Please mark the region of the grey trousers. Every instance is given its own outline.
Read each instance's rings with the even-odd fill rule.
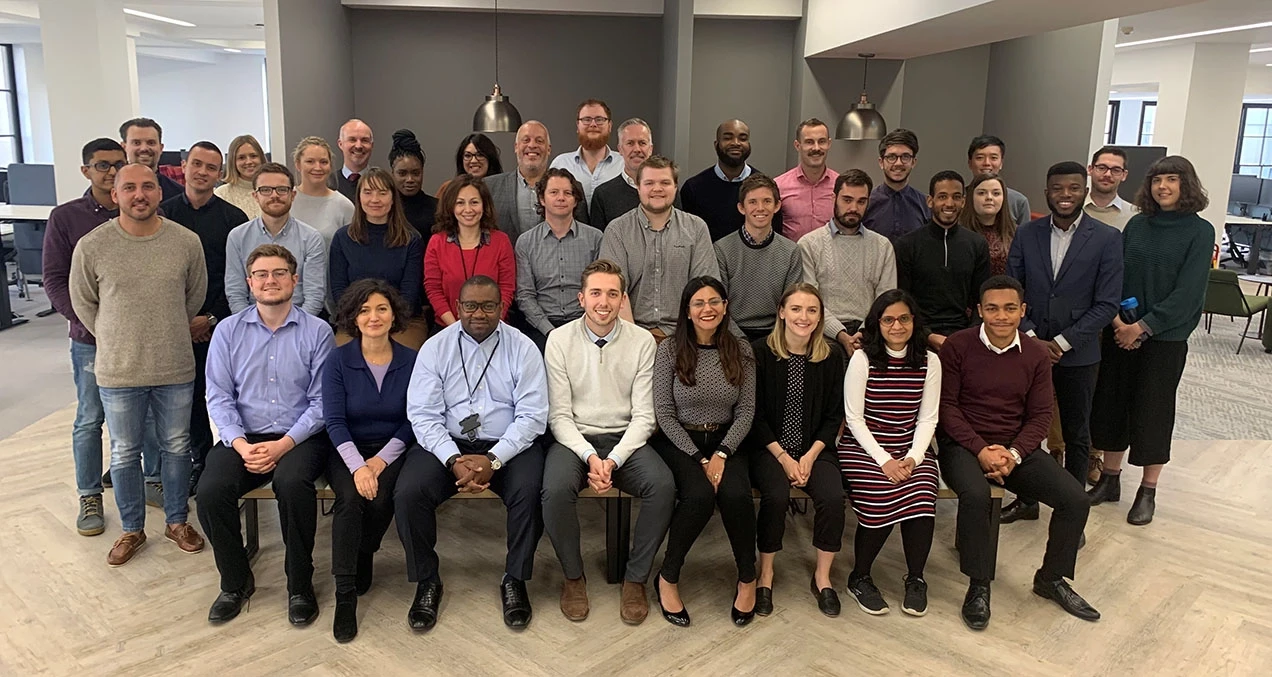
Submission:
[[[625,581],[643,583],[648,579],[654,557],[666,534],[674,508],[676,491],[673,476],[663,461],[651,447],[645,445],[635,451],[613,474],[613,486],[642,500],[634,528],[632,547],[625,574]],[[567,579],[576,580],[584,575],[580,541],[580,529],[576,507],[579,493],[587,484],[587,467],[572,450],[555,442],[548,450],[544,468],[542,495],[542,507],[545,530],[552,543]],[[585,437],[604,459],[622,437],[618,434]]]

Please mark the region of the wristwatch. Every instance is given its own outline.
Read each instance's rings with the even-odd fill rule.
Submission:
[[[445,466],[447,470],[453,470],[453,466],[457,463],[461,456],[460,454],[454,454],[445,462]]]
[[[730,457],[728,454],[722,450],[715,450],[714,455],[726,460]]]
[[[490,460],[492,470],[497,471],[501,469],[503,465],[497,456],[490,452],[488,452],[484,455]]]
[[[1018,464],[1022,463],[1022,458],[1019,452],[1013,447],[1008,449],[1009,453],[1012,457],[1015,463]]]
[[[214,314],[208,313],[204,315],[207,317],[209,326],[213,327],[218,323],[218,319]]]

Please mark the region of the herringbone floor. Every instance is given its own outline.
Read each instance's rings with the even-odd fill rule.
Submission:
[[[147,547],[125,568],[107,568],[104,557],[120,527],[112,499],[107,495],[107,534],[92,538],[76,536],[69,431],[74,409],[67,407],[0,443],[0,675],[247,675],[297,674],[552,675],[732,675],[761,673],[988,675],[1265,675],[1272,669],[1272,472],[1272,442],[1180,442],[1162,485],[1156,523],[1144,528],[1128,526],[1124,518],[1129,501],[1093,508],[1075,587],[1105,614],[1099,623],[1080,622],[1030,593],[1029,581],[1041,557],[1045,521],[1004,526],[991,628],[977,635],[965,629],[957,616],[966,582],[958,572],[953,543],[953,505],[942,504],[927,579],[930,585],[930,614],[919,619],[899,613],[903,558],[895,536],[873,572],[894,610],[882,618],[859,613],[842,588],[851,564],[851,525],[833,575],[846,607],[838,619],[823,618],[806,588],[812,565],[809,516],[792,517],[775,587],[776,614],[738,630],[728,620],[734,575],[724,534],[716,519],[695,547],[683,574],[682,589],[694,626],[678,630],[653,613],[639,628],[618,621],[618,588],[604,584],[601,506],[581,502],[593,613],[585,623],[570,623],[556,610],[561,573],[547,539],[541,543],[531,594],[537,615],[528,631],[513,634],[501,624],[496,586],[503,558],[503,512],[495,501],[465,501],[446,506],[439,523],[446,595],[438,627],[420,636],[407,629],[404,617],[414,589],[405,579],[402,548],[391,531],[377,560],[376,585],[360,602],[361,635],[351,644],[338,646],[331,638],[330,519],[320,520],[316,565],[322,615],[311,629],[294,629],[286,623],[281,549],[274,510],[262,509],[262,553],[255,566],[258,590],[247,613],[223,627],[208,626],[205,613],[218,588],[211,552],[187,556],[161,537],[162,514],[150,508]],[[1139,473],[1131,469],[1125,478],[1131,494]]]

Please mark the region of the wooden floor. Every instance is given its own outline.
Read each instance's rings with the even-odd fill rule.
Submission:
[[[875,618],[859,612],[842,589],[851,564],[851,530],[832,576],[846,605],[839,619],[823,618],[807,589],[812,565],[810,516],[791,518],[775,586],[775,614],[737,630],[728,620],[735,573],[719,521],[714,519],[690,556],[682,575],[682,591],[694,622],[690,629],[674,628],[654,613],[640,627],[623,626],[618,617],[618,587],[603,584],[603,516],[599,502],[580,502],[593,613],[583,624],[566,621],[556,608],[561,574],[547,538],[540,545],[531,592],[536,617],[528,630],[516,634],[501,625],[497,589],[504,553],[502,508],[495,501],[463,501],[445,507],[439,521],[446,594],[438,627],[426,635],[413,634],[404,619],[415,588],[406,581],[401,547],[392,530],[377,560],[376,585],[360,602],[361,635],[351,644],[338,646],[331,637],[330,518],[321,519],[315,556],[322,615],[308,630],[289,627],[276,511],[262,509],[262,552],[255,568],[258,589],[247,612],[226,626],[211,627],[205,617],[218,588],[212,553],[186,555],[162,538],[162,513],[148,509],[148,544],[128,566],[111,570],[104,559],[119,529],[118,515],[108,491],[106,535],[85,539],[74,532],[75,496],[69,442],[73,409],[67,407],[0,443],[0,675],[257,675],[282,674],[472,675],[774,675],[776,670],[831,675],[1268,675],[1272,663],[1272,442],[1180,442],[1160,490],[1156,522],[1142,529],[1124,522],[1139,472],[1127,472],[1123,503],[1093,508],[1075,587],[1104,614],[1100,623],[1078,621],[1030,592],[1030,579],[1041,558],[1046,521],[1004,526],[991,625],[983,634],[965,630],[957,613],[967,582],[958,572],[953,543],[954,505],[943,501],[929,567],[930,613],[921,619],[899,613],[903,564],[898,535],[887,546],[873,573],[894,611]]]

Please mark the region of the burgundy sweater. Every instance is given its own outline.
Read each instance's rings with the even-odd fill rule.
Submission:
[[[979,339],[980,324],[949,335],[939,354],[942,370],[942,388],[939,420],[941,430],[958,444],[975,454],[990,444],[1000,444],[1026,455],[1038,449],[1047,435],[1053,414],[1053,390],[1050,360],[1044,348],[1032,339],[1022,336],[1020,349],[1013,348],[1002,354],[996,354]]]

